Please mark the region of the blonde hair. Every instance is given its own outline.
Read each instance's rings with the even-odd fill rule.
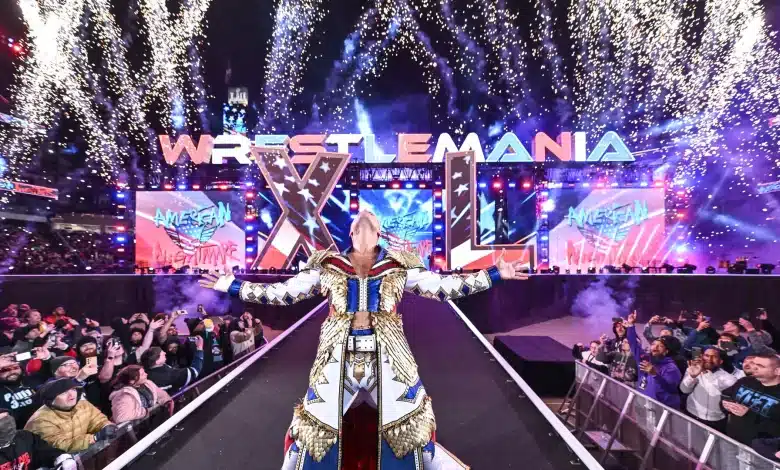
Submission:
[[[381,231],[381,226],[377,217],[374,213],[368,210],[362,210],[353,221],[350,227],[350,236],[353,235],[357,227],[363,223],[364,221],[370,224],[373,229],[378,233]]]

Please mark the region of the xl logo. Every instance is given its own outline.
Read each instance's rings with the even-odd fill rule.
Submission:
[[[252,153],[278,204],[282,209],[282,214],[265,241],[260,243],[257,256],[252,263],[253,268],[287,268],[292,264],[299,252],[309,256],[313,250],[332,248],[335,244],[326,224],[321,217],[321,211],[350,160],[349,154],[321,153],[316,156],[303,177],[299,175],[285,149],[275,148],[253,148]],[[495,264],[496,250],[505,248],[507,261],[522,260],[533,267],[535,261],[534,238],[530,236],[516,245],[482,245],[478,243],[476,208],[477,189],[476,176],[476,163],[472,151],[446,154],[446,204],[447,222],[445,255],[450,269],[461,267],[465,269],[482,269]]]

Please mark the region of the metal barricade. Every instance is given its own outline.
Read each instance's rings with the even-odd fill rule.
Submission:
[[[637,390],[585,365],[580,361],[576,361],[575,381],[559,410],[559,416],[574,428],[574,433],[579,437],[585,437],[600,450],[601,463],[611,456],[620,458],[619,453],[631,454],[636,463],[627,467],[642,470],[653,468],[710,470],[780,470],[780,462],[773,462],[761,456],[750,448],[657,401],[646,396]]]

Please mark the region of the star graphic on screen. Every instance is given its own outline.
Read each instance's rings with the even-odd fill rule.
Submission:
[[[453,180],[458,179],[460,179],[463,175],[463,173],[461,172],[455,172],[452,177]]]
[[[295,183],[296,181],[296,180],[293,176],[289,175],[288,175],[284,177],[285,180],[290,182]]]
[[[285,191],[289,191],[285,185],[284,183],[273,183],[276,187],[279,194],[279,195],[283,195]]]
[[[325,173],[329,172],[330,171],[330,167],[328,163],[327,162],[323,162],[320,166],[319,168]]]
[[[315,230],[318,229],[318,225],[316,219],[307,214],[307,217],[303,225],[308,228],[310,232]]]
[[[308,183],[315,187],[319,187],[320,184],[319,183],[316,179],[311,178]]]
[[[468,190],[468,186],[465,184],[460,184],[456,190],[455,191],[458,196],[459,196],[464,192]]]
[[[471,159],[471,155],[467,155],[464,159],[464,160],[466,164],[470,164]]]
[[[310,193],[308,189],[305,188],[298,191],[298,194],[302,195],[307,201],[310,200],[314,199],[313,198],[312,194]]]
[[[276,166],[280,168],[280,169],[284,169],[286,165],[285,159],[280,156],[278,156],[275,161],[274,164],[274,166]]]

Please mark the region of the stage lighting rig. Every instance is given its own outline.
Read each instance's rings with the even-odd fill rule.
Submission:
[[[664,263],[661,268],[661,269],[665,270],[667,274],[673,274],[675,267],[667,263]]]
[[[712,266],[708,266],[706,269],[706,273],[709,274],[715,274],[716,272],[716,268]]]
[[[624,263],[622,266],[621,266],[624,272],[624,273],[629,274],[633,271],[633,267],[630,266]]]
[[[762,274],[772,274],[773,270],[775,269],[775,265],[766,263],[763,263],[759,265]]]
[[[677,269],[677,273],[686,274],[691,274],[695,272],[697,268],[695,265],[687,264],[683,265],[685,266],[680,267]]]
[[[595,274],[596,272],[596,268],[594,267],[589,267],[587,271],[589,275],[590,274]]]
[[[745,260],[740,260],[733,264],[734,265],[729,265],[728,269],[728,273],[733,274],[742,274],[746,272],[747,268],[747,264]]]

